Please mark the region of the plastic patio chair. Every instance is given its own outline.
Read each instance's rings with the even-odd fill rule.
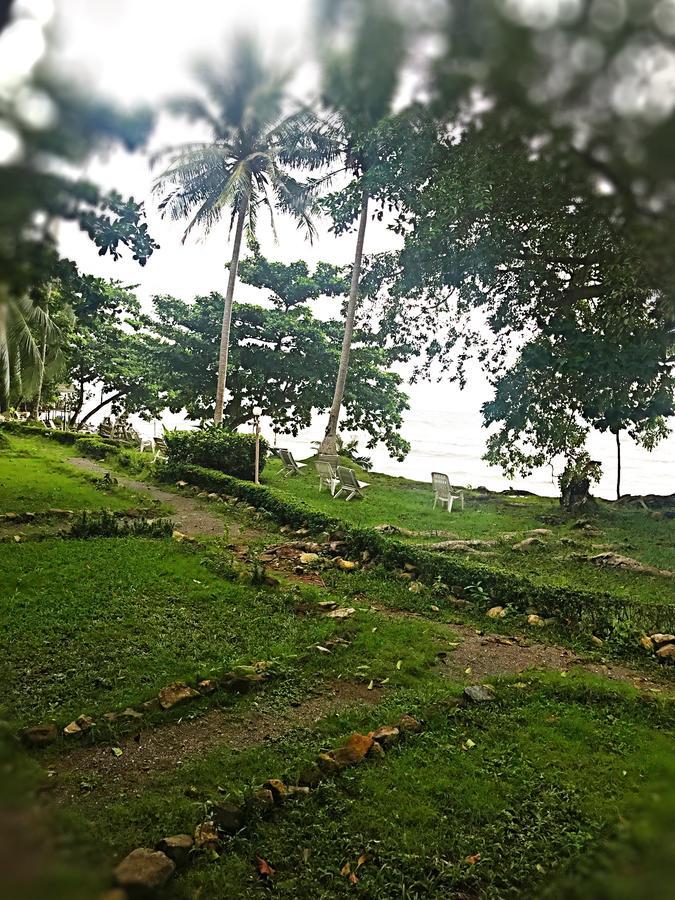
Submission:
[[[362,489],[368,486],[368,483],[359,481],[356,477],[352,469],[344,466],[338,466],[336,471],[339,484],[339,489],[334,496],[338,498],[344,494],[347,502],[355,497],[363,498]]]
[[[330,490],[331,496],[335,496],[335,492],[340,482],[333,467],[329,462],[322,460],[317,460],[316,465],[316,470],[319,477],[319,492],[325,486]]]
[[[458,496],[451,493],[451,488],[448,476],[442,473],[432,472],[432,484],[434,492],[434,499],[433,508],[436,508],[437,504],[446,506],[448,513],[452,511],[453,502],[456,500],[461,500],[461,508],[464,509],[464,495],[462,491]]]
[[[288,449],[278,448],[278,454],[283,464],[280,474],[281,474],[285,477],[297,475],[301,474],[300,469],[305,467],[306,463],[298,463],[294,458],[292,453]]]

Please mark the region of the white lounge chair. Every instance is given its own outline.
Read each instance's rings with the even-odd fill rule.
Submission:
[[[154,453],[155,446],[155,442],[153,437],[140,437],[139,448],[139,452],[143,452],[147,449]]]
[[[317,460],[316,464],[316,468],[319,478],[319,492],[325,486],[329,489],[332,496],[335,496],[335,491],[340,483],[332,466],[329,462],[322,460]]]
[[[296,462],[290,450],[278,448],[278,454],[283,464],[281,471],[281,474],[285,477],[297,475],[301,474],[300,469],[305,467],[306,463],[300,463]]]
[[[153,462],[155,462],[159,459],[162,460],[166,460],[168,455],[168,448],[165,439],[162,437],[155,437],[153,440],[154,444],[153,449]]]
[[[437,504],[446,506],[448,513],[452,511],[453,501],[460,500],[462,509],[464,509],[464,493],[462,492],[458,495],[451,494],[451,488],[448,476],[442,473],[432,472],[432,484],[434,492],[434,499],[433,508],[436,508]]]
[[[356,477],[352,469],[344,466],[338,466],[336,471],[339,484],[339,489],[334,496],[338,498],[344,495],[347,502],[356,496],[363,498],[362,489],[368,486],[368,483],[359,481]]]

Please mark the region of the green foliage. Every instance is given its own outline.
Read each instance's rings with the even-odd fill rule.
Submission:
[[[102,460],[109,454],[117,449],[117,445],[114,441],[106,440],[96,436],[78,437],[75,443],[75,449],[80,455],[95,459]]]
[[[174,465],[186,464],[206,467],[226,473],[234,478],[253,480],[254,475],[256,439],[254,435],[231,432],[221,425],[211,425],[192,431],[170,431],[165,433],[169,464]],[[268,446],[264,438],[260,438],[260,454],[259,465],[261,472],[265,466]]]
[[[126,518],[116,515],[109,510],[104,509],[95,513],[84,511],[71,527],[69,536],[76,539],[80,539],[104,537],[129,537],[164,538],[172,536],[173,524],[169,519]]]

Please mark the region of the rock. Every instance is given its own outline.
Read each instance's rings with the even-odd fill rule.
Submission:
[[[228,835],[234,835],[245,825],[245,817],[242,809],[238,806],[234,804],[225,802],[213,806],[211,813],[211,818],[218,831]]]
[[[354,561],[348,560],[341,557],[336,557],[333,562],[336,567],[343,571],[350,571],[358,568],[358,563]]]
[[[47,515],[52,517],[65,518],[71,518],[74,514],[73,510],[67,509],[56,508],[52,508],[47,510]]]
[[[331,751],[328,755],[342,768],[361,762],[370,750],[373,744],[373,738],[369,735],[354,733],[349,738],[344,746]]]
[[[340,765],[334,758],[332,754],[320,753],[317,759],[317,765],[321,772],[325,775],[331,776],[339,773],[342,767]]]
[[[411,581],[413,580],[413,576],[410,572],[401,571],[397,573],[397,577],[402,580],[407,581]]]
[[[656,633],[651,636],[651,640],[654,646],[659,647],[665,644],[675,643],[675,635],[672,634]]]
[[[310,552],[300,553],[299,562],[303,565],[315,565],[320,561],[321,557],[316,553]]]
[[[523,552],[531,552],[545,547],[546,545],[544,541],[537,537],[531,537],[518,542],[511,549]]]
[[[462,598],[454,597],[448,597],[448,603],[454,607],[459,609],[464,608],[470,606],[470,601]]]
[[[246,807],[249,814],[265,815],[275,808],[274,796],[271,790],[267,788],[262,788],[255,791],[253,795],[247,800]]]
[[[334,601],[320,601],[317,605],[322,612],[334,610],[337,608],[338,604]]]
[[[547,537],[552,534],[552,530],[547,528],[537,528],[535,529],[531,529],[528,533],[533,536],[543,537]]]
[[[263,788],[271,791],[274,800],[276,804],[281,804],[286,797],[287,793],[286,785],[280,779],[269,779],[263,784]]]
[[[545,627],[545,620],[540,616],[536,614],[530,614],[527,618],[527,624],[534,627]]]
[[[500,606],[495,606],[487,610],[486,616],[494,619],[503,618],[506,616],[506,611],[504,607]]]
[[[318,786],[324,776],[318,764],[312,764],[302,771],[298,779],[300,785],[309,789]]]
[[[154,697],[144,702],[140,705],[142,709],[147,712],[151,712],[160,709],[160,702],[158,697]]]
[[[405,571],[412,573],[416,573],[418,570],[417,566],[409,562],[405,562],[403,567]]]
[[[416,734],[422,732],[424,727],[422,723],[413,717],[405,713],[398,721],[398,728],[402,734]]]
[[[95,724],[93,718],[85,715],[80,715],[77,719],[72,722],[63,729],[64,737],[74,737],[88,732]]]
[[[211,694],[215,692],[218,685],[216,679],[205,679],[197,683],[197,688],[201,694]]]
[[[372,738],[386,750],[397,743],[400,737],[400,728],[393,726],[382,726],[372,733]]]
[[[606,552],[586,557],[587,561],[599,567],[607,567],[616,568],[641,574],[660,576],[667,577],[672,577],[675,573],[669,570],[661,569],[648,565],[640,563],[639,561],[632,558],[611,552]]]
[[[159,691],[158,697],[160,705],[164,710],[170,709],[176,705],[200,696],[199,692],[182,682],[174,682]]]
[[[178,542],[183,542],[187,540],[187,535],[179,530],[174,529],[172,532],[172,539]]]
[[[211,492],[207,494],[207,498],[212,501],[216,501],[220,500],[220,496],[215,492]]]
[[[58,731],[55,722],[46,724],[34,726],[22,729],[19,734],[21,740],[27,747],[40,747],[48,745],[56,741],[58,737]]]
[[[192,836],[188,834],[179,834],[164,838],[157,846],[157,850],[163,853],[176,864],[177,867],[183,867],[188,863],[191,851],[194,845],[194,840]]]
[[[150,891],[159,889],[164,885],[175,871],[175,864],[165,853],[145,848],[136,848],[115,868],[114,873],[117,883],[123,888]]]
[[[344,619],[350,617],[355,614],[356,611],[355,608],[347,607],[340,607],[336,609],[331,610],[324,614],[326,618],[340,619]]]
[[[211,850],[217,850],[220,845],[220,836],[213,822],[208,820],[201,823],[196,827],[194,839],[194,845],[196,849]]]
[[[463,695],[465,699],[473,703],[481,703],[494,701],[495,697],[493,690],[486,685],[480,684],[475,684],[464,687]]]
[[[183,480],[179,480],[175,483],[178,488],[184,488],[188,486],[187,482]]]
[[[654,644],[650,636],[643,635],[640,639],[640,643],[643,648],[650,652],[654,651]]]
[[[604,645],[604,641],[600,638],[595,635],[592,635],[591,638],[592,643],[597,646],[602,646]]]
[[[664,659],[671,659],[675,660],[675,644],[665,644],[659,648],[656,652],[657,657]]]
[[[367,755],[369,759],[376,761],[381,761],[385,759],[386,754],[381,744],[374,740],[373,743]]]
[[[419,594],[423,592],[425,586],[421,582],[413,581],[409,586],[408,591]]]

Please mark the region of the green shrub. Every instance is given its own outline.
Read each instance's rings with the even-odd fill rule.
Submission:
[[[166,518],[150,520],[142,518],[129,520],[116,515],[107,509],[94,513],[84,511],[70,529],[69,536],[74,538],[115,537],[124,537],[129,536],[160,538],[171,537],[174,527],[172,521]]]
[[[253,435],[231,432],[220,426],[212,425],[198,430],[190,431],[172,431],[165,434],[169,462],[175,464],[191,464],[219,471],[234,477],[251,481],[254,477],[255,439]],[[260,472],[264,468],[268,445],[266,441],[260,438]]]
[[[63,431],[45,428],[43,425],[27,424],[19,422],[1,422],[0,427],[4,432],[28,436],[38,436],[47,438],[61,444],[72,445],[82,436],[80,433],[71,431]]]
[[[96,436],[87,436],[85,437],[79,437],[75,442],[75,450],[84,456],[99,460],[103,459],[109,454],[117,449],[117,445],[113,441],[105,440]]]

